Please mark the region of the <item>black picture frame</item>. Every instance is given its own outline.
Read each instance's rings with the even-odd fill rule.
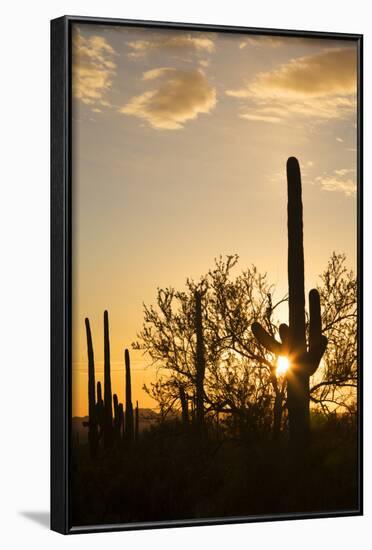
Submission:
[[[70,16],[64,16],[51,21],[51,529],[62,534],[206,525],[227,524],[327,517],[363,515],[363,314],[363,111],[363,35],[342,33],[287,30],[149,21]],[[71,311],[72,307],[71,278],[71,94],[71,26],[75,23],[99,24],[156,29],[193,30],[256,35],[341,39],[357,43],[358,57],[357,174],[357,269],[358,295],[358,359],[359,371],[358,394],[358,448],[359,504],[357,509],[323,513],[305,514],[301,513],[203,519],[126,524],[92,525],[77,527],[71,526],[70,499],[71,361]]]

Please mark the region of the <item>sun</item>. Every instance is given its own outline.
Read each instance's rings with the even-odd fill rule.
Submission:
[[[282,376],[286,373],[289,368],[290,364],[288,357],[284,356],[278,356],[277,363],[276,373],[278,376]]]

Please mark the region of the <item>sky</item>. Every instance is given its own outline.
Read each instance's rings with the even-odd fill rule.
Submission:
[[[103,311],[109,310],[111,346],[112,385],[121,402],[124,398],[123,356],[142,328],[143,304],[155,304],[157,287],[183,288],[187,277],[198,278],[212,267],[216,256],[238,253],[240,259],[235,273],[254,263],[276,287],[278,297],[287,292],[286,186],[285,166],[288,156],[296,156],[301,164],[304,211],[305,281],[306,292],[316,285],[333,251],[346,253],[348,266],[356,271],[357,48],[353,41],[124,27],[74,23],[72,55],[72,220],[73,240],[72,415],[87,415],[87,357],[84,318],[90,318],[96,362],[96,379],[103,381]],[[141,387],[154,380],[155,372],[148,357],[131,350],[133,399],[142,407],[156,407]]]

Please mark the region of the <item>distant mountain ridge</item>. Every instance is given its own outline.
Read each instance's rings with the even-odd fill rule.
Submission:
[[[89,421],[89,416],[80,417],[75,415],[72,419],[71,428],[73,440],[74,439],[78,438],[80,444],[87,442],[88,436],[88,428],[82,424]],[[141,409],[140,407],[139,412],[139,432],[148,429],[152,425],[158,422],[161,416],[153,410],[148,408]]]

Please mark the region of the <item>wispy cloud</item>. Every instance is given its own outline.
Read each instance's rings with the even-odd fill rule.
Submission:
[[[286,121],[295,116],[310,117],[314,120],[326,120],[346,117],[355,112],[356,98],[356,48],[334,48],[313,55],[295,58],[271,71],[260,73],[251,81],[246,83],[244,87],[236,89],[230,89],[226,91],[227,95],[244,101],[241,117],[275,123]]]
[[[111,89],[113,78],[116,73],[116,66],[115,59],[116,53],[104,37],[100,36],[83,37],[79,29],[74,29],[72,43],[72,91],[73,95],[84,103],[95,107],[95,112],[99,112],[99,106],[105,106],[109,105],[106,96],[107,92]]]
[[[254,121],[258,121],[272,123],[276,123],[281,121],[281,118],[279,117],[274,116],[270,115],[266,115],[263,113],[259,114],[249,113],[244,113],[240,115],[240,117],[245,119]]]
[[[315,47],[324,49],[325,45],[325,40],[321,38],[286,36],[262,35],[252,35],[250,36],[246,36],[239,44],[239,49],[244,49],[248,47],[274,49],[281,47],[289,46],[293,47],[295,45],[301,47]],[[347,45],[346,41],[334,40],[327,40],[327,48],[335,48],[346,47]]]
[[[216,90],[208,82],[202,70],[179,70],[168,67],[163,67],[144,72],[143,81],[157,81],[158,87],[146,91],[142,94],[134,97],[119,111],[123,114],[130,115],[144,119],[155,129],[177,130],[182,128],[187,121],[195,119],[200,113],[209,113],[216,106]]]
[[[331,191],[342,192],[348,196],[353,196],[356,192],[355,169],[338,169],[329,174],[325,174],[321,176],[316,177],[315,180],[321,187],[325,191]]]
[[[181,34],[178,32],[177,34],[161,35],[156,35],[149,40],[147,39],[140,39],[127,42],[128,47],[132,50],[127,56],[134,58],[142,57],[151,52],[161,49],[165,49],[173,53],[181,53],[183,54],[188,52],[213,53],[215,50],[215,45],[213,40],[209,37],[202,35]]]
[[[239,43],[239,49],[243,49],[248,46],[259,47],[265,47],[276,48],[283,45],[283,37],[268,36],[262,35],[258,35],[256,36],[251,36],[246,38]]]

